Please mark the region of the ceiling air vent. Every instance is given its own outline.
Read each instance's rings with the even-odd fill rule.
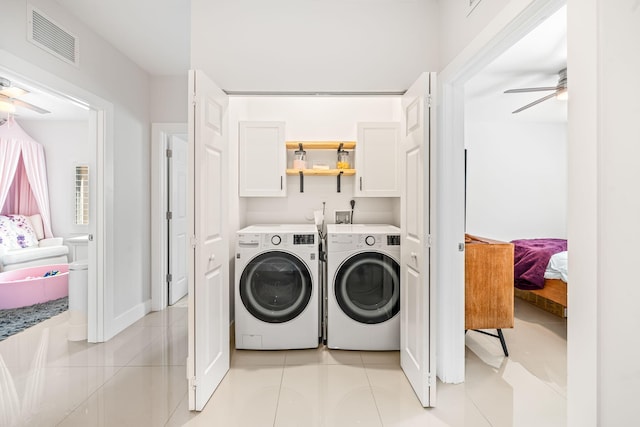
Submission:
[[[28,7],[28,32],[27,37],[29,41],[59,58],[76,66],[79,66],[79,41],[77,37],[71,34],[62,28],[45,15],[30,5]]]

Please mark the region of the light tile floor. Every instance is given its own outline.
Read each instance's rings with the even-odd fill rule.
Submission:
[[[187,310],[184,302],[161,312],[151,313],[107,343],[91,344],[66,341],[67,313],[62,314],[0,343],[0,426],[223,426],[227,427],[292,426],[299,427],[382,426],[553,427],[566,425],[566,321],[516,299],[516,323],[514,329],[504,330],[510,353],[509,359],[504,357],[497,339],[473,332],[466,335],[466,380],[464,384],[454,385],[438,383],[437,408],[422,409],[399,366],[399,352],[330,351],[326,349],[258,352],[254,351],[233,351],[230,370],[204,410],[198,413],[188,411],[185,361],[187,353]]]

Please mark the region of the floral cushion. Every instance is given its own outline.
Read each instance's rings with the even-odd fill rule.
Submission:
[[[22,215],[12,215],[4,216],[0,215],[0,245],[8,249],[18,249],[39,245],[34,231],[27,217]]]

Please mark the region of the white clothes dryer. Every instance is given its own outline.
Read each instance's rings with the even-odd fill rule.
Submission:
[[[293,225],[252,225],[237,232],[235,268],[235,343],[237,349],[247,349],[266,350],[316,348],[319,344],[319,323],[320,285],[319,281],[318,248],[319,244],[317,227],[312,224],[295,224]]]
[[[327,347],[335,349],[362,350],[400,350],[400,228],[389,225],[342,224],[329,224],[327,228],[327,278],[328,282],[327,309]]]

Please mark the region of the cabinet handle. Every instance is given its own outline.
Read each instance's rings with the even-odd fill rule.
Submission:
[[[283,189],[283,177],[281,174],[280,181],[280,185],[282,191]]]
[[[362,191],[362,177],[359,178],[359,183],[360,191]]]

